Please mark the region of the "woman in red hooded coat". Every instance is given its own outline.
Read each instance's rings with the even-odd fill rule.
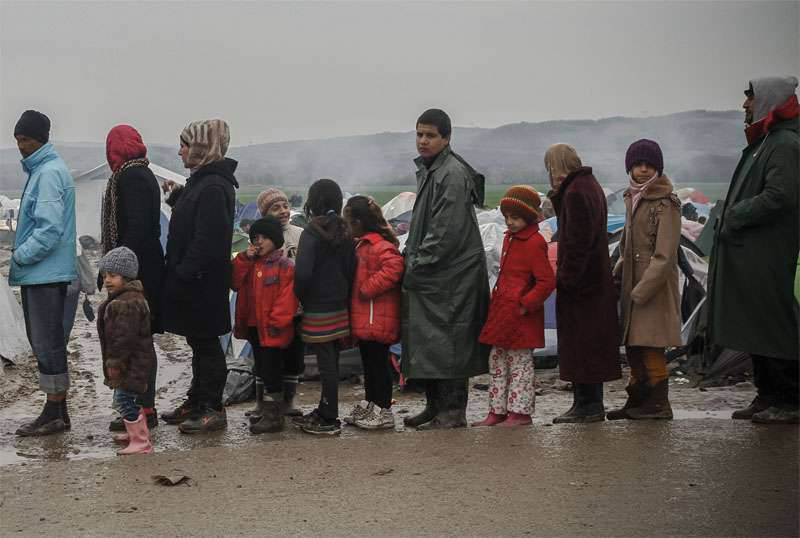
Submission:
[[[107,160],[112,172],[107,185],[103,203],[101,229],[103,254],[117,247],[127,247],[135,253],[139,262],[139,274],[137,278],[143,284],[144,292],[151,314],[151,332],[161,332],[159,314],[159,297],[164,266],[164,253],[160,240],[161,194],[157,179],[149,167],[146,148],[138,131],[129,125],[117,125],[107,134],[106,149]],[[142,395],[140,404],[148,418],[148,426],[152,429],[157,423],[157,416],[154,407],[157,364],[149,375],[147,392]],[[125,428],[121,420],[114,420],[109,427],[113,431],[121,431]]]

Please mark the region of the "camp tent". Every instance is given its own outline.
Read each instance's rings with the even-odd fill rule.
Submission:
[[[74,177],[76,206],[76,228],[78,237],[89,236],[99,241],[101,232],[101,222],[102,202],[108,179],[111,174],[110,167],[106,162],[88,171],[79,174]],[[183,185],[187,179],[183,176],[151,162],[149,167],[160,181],[170,180]],[[169,219],[169,207],[162,203],[162,216],[161,220],[162,234],[162,244],[165,242]]]
[[[384,218],[388,221],[412,210],[416,199],[416,193],[410,192],[401,192],[393,198],[382,207],[382,211]]]

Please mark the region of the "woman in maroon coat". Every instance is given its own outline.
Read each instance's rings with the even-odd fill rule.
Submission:
[[[556,308],[560,378],[574,384],[574,402],[572,408],[564,414],[554,419],[554,423],[603,421],[606,417],[603,402],[603,382],[621,378],[616,290],[613,283],[608,248],[607,223],[607,208],[605,196],[590,167],[584,167],[575,149],[565,144],[555,144],[547,150],[544,161],[553,189],[550,195],[558,220],[558,255],[556,279]]]

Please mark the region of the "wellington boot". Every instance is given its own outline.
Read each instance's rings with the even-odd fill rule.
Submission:
[[[532,424],[532,419],[530,415],[510,412],[506,420],[499,424],[498,423],[498,427],[503,427],[528,426]]]
[[[249,417],[251,424],[259,421],[263,413],[264,395],[264,386],[260,379],[261,378],[256,378],[255,387],[255,406],[250,410],[245,412],[245,416]]]
[[[417,426],[417,430],[447,429],[465,427],[467,426],[466,415],[466,409],[468,401],[468,396],[467,381],[463,379],[455,379],[451,380],[441,380],[437,381],[436,414],[432,420]]]
[[[153,448],[150,439],[145,414],[140,414],[136,421],[123,420],[125,425],[129,439],[129,443],[127,447],[118,451],[117,455],[149,454],[153,452]]]
[[[297,383],[284,382],[283,385],[284,410],[284,414],[291,417],[300,416],[303,414],[297,402]]]
[[[412,417],[404,418],[404,425],[410,427],[418,427],[426,423],[431,421],[435,418],[437,411],[437,405],[438,381],[434,380],[428,380],[425,385],[426,401],[424,410],[420,413]]]
[[[625,390],[628,394],[628,397],[623,407],[607,412],[606,417],[609,420],[617,420],[630,418],[627,414],[627,410],[641,406],[644,402],[648,394],[649,390],[648,386],[644,383],[635,383],[637,384],[627,386]]]
[[[256,422],[252,423],[249,429],[252,434],[273,433],[283,431],[285,424],[283,397],[283,393],[275,393],[269,395],[266,401],[263,402],[261,418]]]
[[[564,414],[553,419],[553,424],[570,423],[583,423],[600,422],[605,420],[605,409],[603,405],[603,387],[602,383],[595,383],[591,384],[574,384],[575,393],[574,397],[575,401],[572,408]]]
[[[629,418],[636,420],[647,419],[664,419],[671,420],[673,415],[668,396],[668,380],[664,380],[650,388],[649,394],[641,406],[629,409],[626,412]]]

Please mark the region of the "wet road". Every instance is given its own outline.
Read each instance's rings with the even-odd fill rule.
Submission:
[[[263,437],[243,445],[200,448],[190,451],[164,451],[151,457],[40,462],[0,467],[0,535],[123,535],[135,528],[141,535],[164,535],[443,536],[796,536],[798,532],[798,429],[794,427],[766,427],[724,419],[685,419],[676,421],[547,426],[513,430],[471,428],[457,431],[351,433],[338,438],[316,438],[292,432]],[[163,487],[151,484],[153,474],[185,474],[193,478],[192,486]]]

